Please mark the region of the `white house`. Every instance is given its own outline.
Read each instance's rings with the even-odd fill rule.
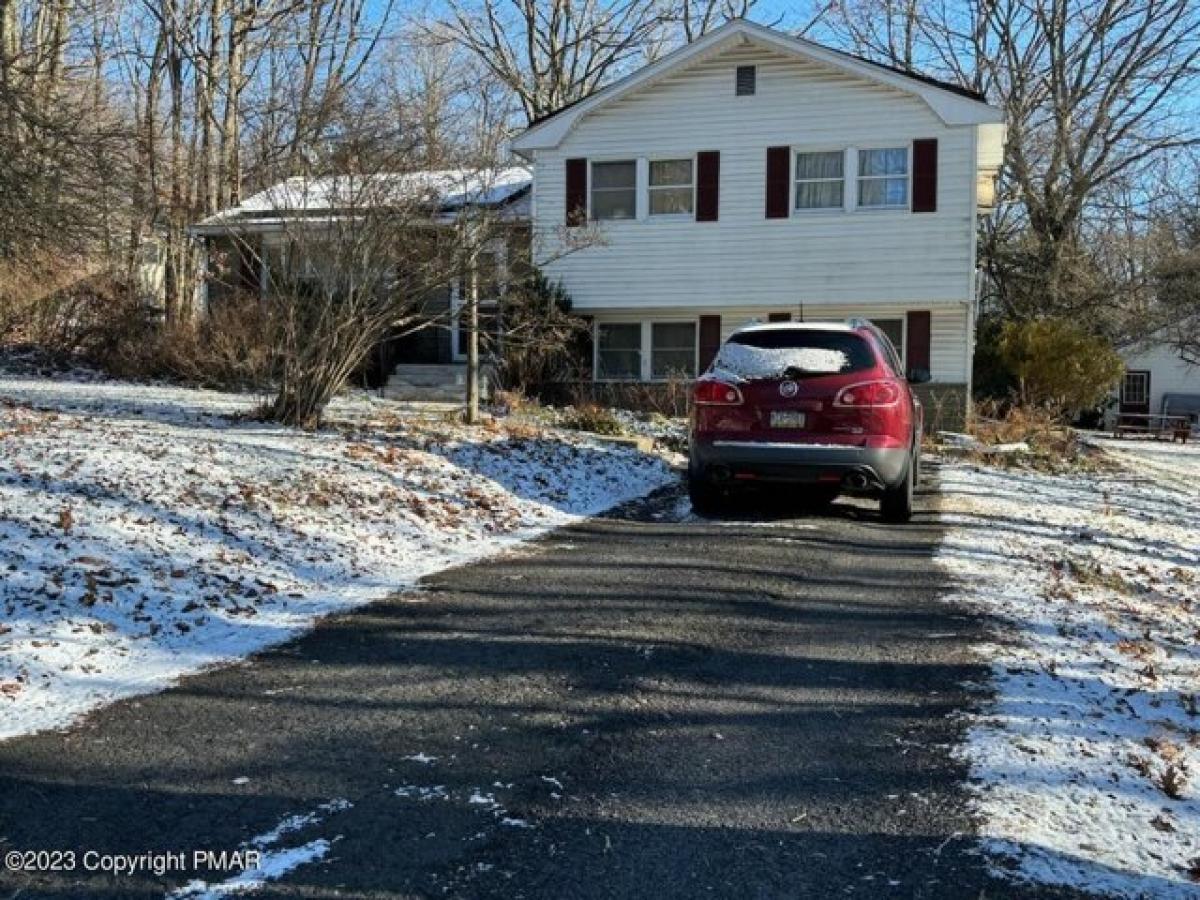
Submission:
[[[474,259],[473,269],[427,298],[420,311],[429,326],[385,342],[374,359],[380,381],[386,377],[386,393],[399,399],[453,399],[461,396],[466,375],[467,329],[463,322],[469,281],[479,293],[480,317],[485,322],[500,322],[498,313],[512,270],[524,260],[528,249],[531,175],[525,167],[466,169],[289,178],[195,224],[190,232],[200,241],[206,276],[199,284],[195,307],[200,313],[224,301],[244,302],[247,297],[267,294],[283,272],[319,278],[297,237],[306,230],[318,230],[337,218],[361,215],[367,207],[392,205],[426,214],[430,227],[452,229],[462,219],[487,221],[490,239]]]
[[[1120,414],[1158,414],[1187,416],[1195,427],[1200,426],[1200,367],[1188,362],[1159,335],[1145,342],[1122,350],[1121,355],[1127,367],[1119,388],[1116,407],[1110,412],[1109,421],[1110,426]]]
[[[992,203],[992,184],[1004,151],[1003,113],[970,91],[873,63],[742,20],[736,20],[573,105],[537,121],[513,141],[513,150],[534,165],[533,218],[535,258],[569,290],[576,311],[594,321],[594,377],[599,381],[652,381],[703,370],[723,337],[750,320],[870,318],[891,336],[910,367],[930,370],[933,391],[953,398],[961,414],[970,387],[974,321],[976,215]],[[586,225],[598,236],[568,251]]]

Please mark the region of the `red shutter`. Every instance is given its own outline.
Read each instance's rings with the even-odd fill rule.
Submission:
[[[587,160],[583,158],[566,159],[565,198],[566,222],[568,226],[581,226],[587,223]]]
[[[779,313],[769,313],[768,318],[768,322],[787,322],[791,321],[791,314],[786,312]]]
[[[906,338],[906,366],[908,370],[923,369],[930,372],[931,324],[931,313],[927,311],[909,311],[907,315]]]
[[[702,315],[699,319],[699,367],[701,372],[706,370],[716,355],[721,343],[721,317],[717,315]]]
[[[788,218],[790,186],[789,170],[790,166],[790,147],[768,147],[766,166],[766,218]]]
[[[920,139],[913,142],[913,164],[912,211],[916,213],[935,212],[937,207],[937,167],[938,139]]]
[[[696,222],[718,221],[719,196],[720,153],[715,151],[706,151],[697,153],[697,181]]]

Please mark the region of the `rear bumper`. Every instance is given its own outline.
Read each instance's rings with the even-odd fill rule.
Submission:
[[[903,483],[909,461],[909,450],[901,447],[881,448],[835,445],[726,441],[717,440],[712,442],[694,441],[690,453],[690,475],[717,483],[764,482],[806,484],[838,484],[846,488],[873,489],[898,486]]]

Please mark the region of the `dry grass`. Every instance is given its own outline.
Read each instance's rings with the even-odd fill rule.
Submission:
[[[1063,423],[1058,415],[1043,407],[1016,405],[985,400],[977,405],[969,432],[982,446],[963,451],[963,455],[977,462],[1016,468],[1026,468],[1053,473],[1096,471],[1113,466],[1103,456],[1080,442],[1074,429]],[[1019,450],[1010,448],[1022,444],[1028,449]],[[1004,452],[992,448],[1006,448]]]

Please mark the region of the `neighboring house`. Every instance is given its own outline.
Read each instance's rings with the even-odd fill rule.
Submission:
[[[1158,414],[1187,416],[1195,428],[1200,426],[1200,367],[1186,362],[1176,350],[1160,339],[1151,339],[1141,344],[1121,351],[1126,367],[1114,408],[1109,413],[1108,424],[1111,428],[1119,414]]]
[[[290,178],[196,224],[190,231],[202,242],[204,272],[195,306],[202,313],[223,300],[261,295],[270,290],[275,267],[319,279],[321,273],[304,271],[310,264],[297,250],[297,230],[316,227],[336,216],[355,214],[345,206],[393,202],[426,209],[431,227],[454,228],[464,215],[489,218],[489,233],[494,235],[469,272],[425,303],[421,313],[431,325],[389,343],[383,356],[390,374],[388,394],[403,399],[457,399],[465,379],[466,329],[460,326],[469,284],[480,286],[480,321],[497,321],[511,265],[528,254],[531,177],[529,169],[516,167],[493,170],[434,170],[406,174]]]
[[[870,318],[891,337],[910,368],[928,368],[933,380],[924,396],[948,403],[946,421],[962,418],[970,388],[974,330],[976,215],[991,203],[994,178],[1003,158],[1003,113],[973,92],[873,63],[737,19],[601,91],[536,122],[512,142],[515,153],[533,162],[534,255],[550,277],[561,278],[576,311],[594,319],[593,374],[597,382],[653,382],[703,371],[724,336],[750,320]],[[584,226],[595,229],[598,239],[567,250]]]

